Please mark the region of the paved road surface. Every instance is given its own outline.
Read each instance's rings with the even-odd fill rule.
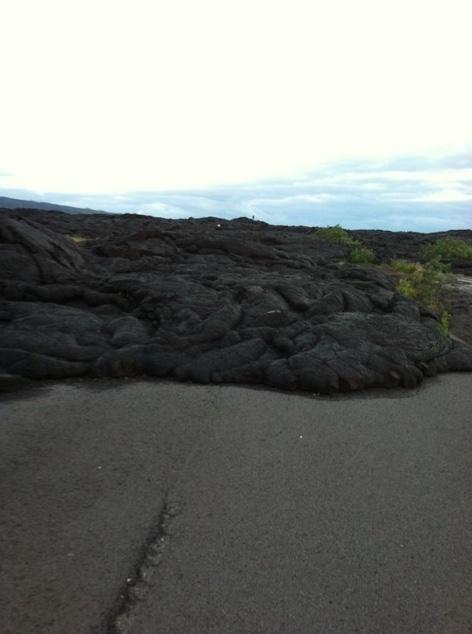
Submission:
[[[472,630],[472,375],[449,375],[428,381],[416,392],[376,392],[343,398],[316,398],[233,387],[209,387],[147,382],[86,382],[47,386],[4,398],[0,406],[1,495],[0,528],[0,631],[4,634],[192,634],[327,633],[469,634]]]

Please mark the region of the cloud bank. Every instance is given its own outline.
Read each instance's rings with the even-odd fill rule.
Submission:
[[[339,224],[351,228],[423,231],[423,232],[465,228],[472,228],[472,154],[462,154],[439,158],[405,157],[380,162],[350,161],[325,166],[298,179],[283,179],[213,187],[204,189],[164,191],[135,191],[106,195],[75,195],[70,193],[44,192],[39,196],[28,190],[0,188],[0,194],[109,211],[138,213],[169,218],[181,218],[214,216],[229,219],[242,216],[251,217],[273,224],[320,226]]]

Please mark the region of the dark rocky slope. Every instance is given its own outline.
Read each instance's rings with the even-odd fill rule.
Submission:
[[[283,389],[299,389],[319,393],[355,390],[371,386],[416,386],[424,377],[451,370],[472,370],[472,348],[442,336],[435,314],[396,293],[394,279],[376,267],[346,264],[343,247],[323,243],[303,227],[277,227],[244,219],[229,221],[213,219],[179,221],[137,216],[71,215],[37,212],[0,212],[0,371],[6,384],[15,376],[33,379],[87,376],[109,377],[143,375],[209,383],[234,382],[263,384]],[[356,232],[382,256],[409,255],[430,237],[420,234]],[[80,234],[89,240],[77,244],[68,236]]]
[[[35,212],[38,211],[50,211],[61,212],[69,214],[85,214],[110,213],[108,212],[101,212],[87,208],[80,208],[67,205],[29,200],[0,196],[0,211],[5,209],[12,210],[30,210]]]

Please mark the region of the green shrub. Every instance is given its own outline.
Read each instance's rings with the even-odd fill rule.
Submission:
[[[397,272],[404,274],[406,276],[422,276],[426,270],[429,274],[436,273],[440,276],[444,276],[450,272],[450,265],[443,263],[440,259],[436,258],[423,265],[417,262],[406,261],[401,259],[397,260],[392,260],[390,263],[390,267]]]
[[[456,238],[444,238],[436,240],[434,243],[431,243],[424,247],[421,252],[421,256],[427,261],[438,258],[442,258],[447,260],[456,259],[472,259],[472,244]]]
[[[390,263],[390,267],[395,271],[406,275],[410,275],[414,273],[421,265],[420,264],[407,261],[403,260],[392,260]]]
[[[446,280],[446,276],[449,268],[437,259],[435,259],[425,265],[418,263],[399,260],[395,260],[390,263],[391,268],[395,271],[400,274],[396,287],[397,292],[405,296],[417,301],[438,314],[439,325],[444,334],[447,334],[449,326],[450,315],[441,303],[439,299],[439,294]]]
[[[397,283],[396,290],[401,294],[412,299],[417,299],[417,290],[413,283],[409,280],[405,278],[401,278]]]
[[[375,255],[373,250],[367,247],[360,246],[356,246],[351,250],[350,257],[351,262],[359,264],[369,264],[373,263],[375,259]]]
[[[450,322],[451,318],[451,314],[443,307],[441,307],[439,313],[439,325],[444,335],[447,335],[449,331]]]
[[[350,236],[347,231],[339,225],[325,227],[317,230],[313,234],[323,240],[331,243],[349,246],[359,246],[361,243]]]
[[[72,241],[77,244],[79,244],[88,240],[90,239],[86,237],[78,234],[70,234],[66,236]]]

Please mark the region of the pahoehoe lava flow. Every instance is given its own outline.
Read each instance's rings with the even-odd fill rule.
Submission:
[[[54,212],[0,210],[0,371],[4,385],[17,380],[88,376],[99,377],[149,376],[205,383],[253,383],[284,389],[328,393],[374,387],[413,387],[438,372],[472,370],[472,348],[442,334],[436,314],[396,292],[394,279],[383,268],[346,262],[345,247],[322,242],[308,227],[280,227],[242,218],[229,221],[212,218],[196,220],[169,220],[136,215],[70,215]],[[380,260],[414,254],[428,236],[420,233],[358,232]],[[472,232],[464,230],[464,238],[472,240]]]

